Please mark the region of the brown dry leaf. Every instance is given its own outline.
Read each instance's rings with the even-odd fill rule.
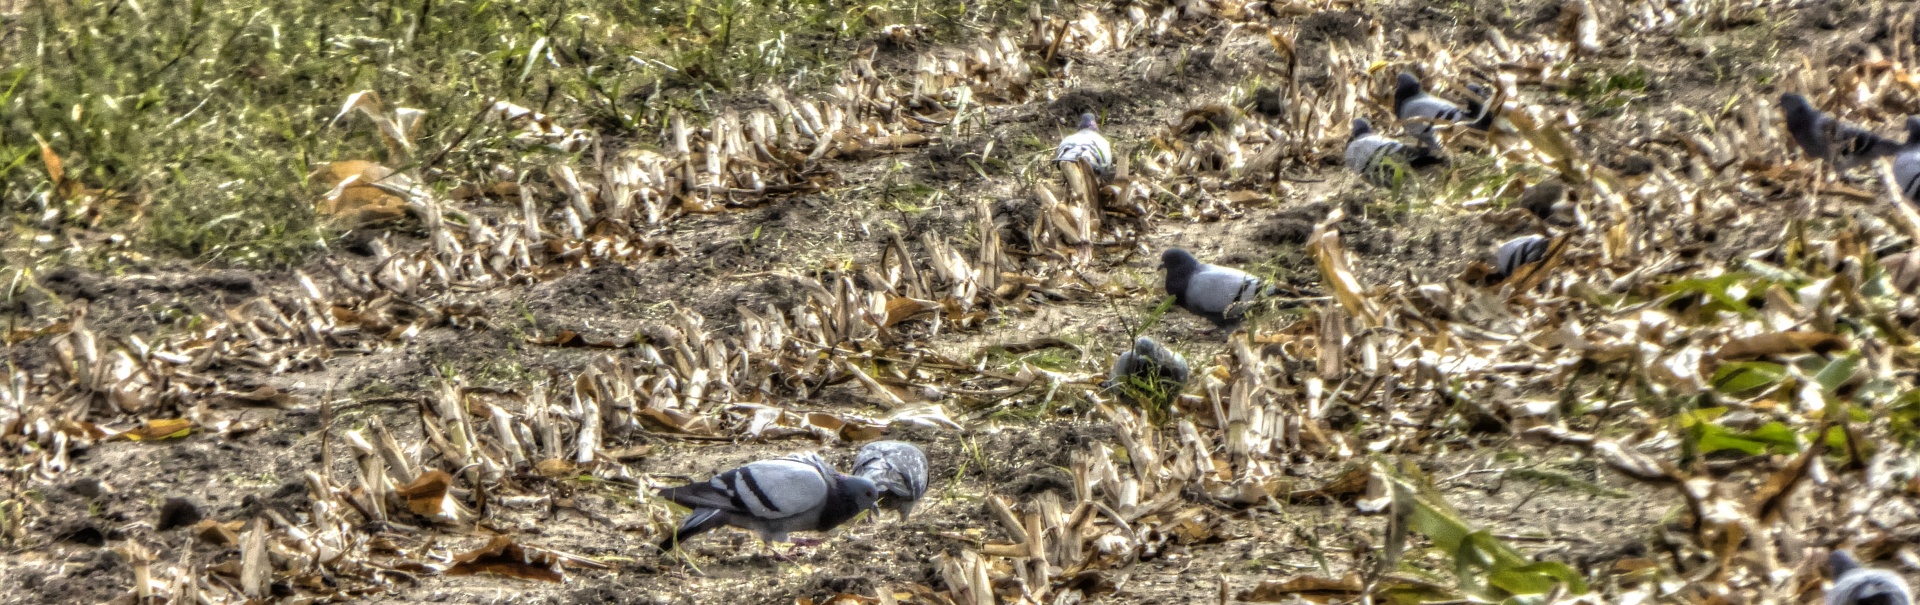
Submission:
[[[1847,348],[1848,342],[1844,337],[1834,334],[1821,332],[1794,331],[1764,334],[1731,340],[1713,354],[1714,359],[1722,361],[1751,359],[1775,355],[1809,353],[1824,354]]]
[[[220,522],[207,518],[192,526],[192,533],[201,541],[218,546],[227,546],[239,544],[239,536],[238,532],[244,528],[245,523],[241,521]]]
[[[70,331],[71,323],[65,319],[42,328],[36,329],[14,329],[8,332],[5,344],[10,346],[43,336],[65,334]]]
[[[396,493],[407,500],[409,509],[420,516],[435,517],[443,515],[453,503],[448,499],[448,491],[451,486],[451,476],[445,472],[437,469],[432,469],[423,473],[415,481],[396,489]]]
[[[170,419],[158,419],[148,420],[140,426],[126,431],[120,434],[134,441],[149,441],[180,438],[187,437],[191,433],[192,422],[183,418],[172,418]]]
[[[609,569],[608,565],[587,558],[542,548],[519,545],[509,536],[495,536],[485,547],[453,556],[454,564],[445,571],[446,575],[467,575],[488,573],[523,579],[562,583],[566,579],[562,568],[570,566],[591,569]]]
[[[1283,581],[1270,580],[1263,582],[1254,588],[1240,593],[1236,598],[1241,601],[1264,602],[1284,602],[1296,597],[1317,603],[1327,603],[1352,600],[1359,597],[1365,588],[1358,574],[1350,574],[1337,580],[1312,576],[1303,576]]]
[[[393,171],[377,163],[363,160],[348,160],[322,164],[309,174],[309,181],[329,188],[329,192],[321,197],[316,207],[321,214],[350,222],[363,224],[401,218],[405,213],[405,201],[373,185],[393,176]]]
[[[924,313],[933,312],[942,308],[940,304],[934,301],[920,300],[907,297],[892,297],[886,304],[886,314],[882,327],[889,327]]]
[[[49,144],[35,132],[34,138],[40,147],[43,162],[50,181],[58,188],[64,180],[64,169],[62,159],[54,152]]]
[[[559,458],[549,458],[535,464],[534,469],[539,475],[550,478],[559,478],[569,476],[573,473],[576,467],[571,461]]]

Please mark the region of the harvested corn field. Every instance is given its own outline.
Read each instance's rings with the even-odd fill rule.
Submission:
[[[9,382],[0,391],[0,603],[791,603],[812,605],[1054,603],[1818,602],[1833,584],[1828,554],[1840,549],[1899,578],[1920,569],[1920,396],[1916,392],[1920,219],[1908,195],[1920,162],[1903,120],[1920,112],[1920,5],[1912,2],[1493,0],[872,3],[700,1],[641,8],[592,0],[277,6],[0,1],[0,266]],[[750,463],[810,452],[850,474],[861,446],[885,438],[925,450],[928,486],[910,516],[877,509],[794,545],[720,528],[656,550],[691,513],[657,495]],[[1167,250],[1184,249],[1202,266],[1168,290]]]

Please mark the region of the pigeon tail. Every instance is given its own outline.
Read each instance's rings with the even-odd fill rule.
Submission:
[[[657,546],[661,551],[670,551],[694,536],[713,530],[725,524],[725,516],[722,511],[715,509],[697,509],[689,515],[670,537],[661,541]]]

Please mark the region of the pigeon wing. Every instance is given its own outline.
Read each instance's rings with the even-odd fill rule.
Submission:
[[[753,463],[724,472],[705,483],[697,483],[665,490],[660,493],[672,502],[696,509],[703,508],[750,515],[760,519],[781,519],[821,507],[828,494],[827,477],[817,465],[807,461],[792,459],[776,459]]]
[[[1191,307],[1211,314],[1223,314],[1236,302],[1254,299],[1260,288],[1260,280],[1240,270],[1210,265],[1204,265],[1189,281],[1185,299]]]

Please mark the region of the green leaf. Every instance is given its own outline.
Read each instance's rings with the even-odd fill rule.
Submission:
[[[1785,366],[1777,363],[1757,361],[1723,363],[1716,371],[1712,381],[1715,389],[1725,394],[1734,395],[1778,384],[1789,376]]]
[[[1837,357],[1833,359],[1815,375],[1814,379],[1816,383],[1820,384],[1824,393],[1831,395],[1853,375],[1860,361],[1859,355],[1855,353]]]

